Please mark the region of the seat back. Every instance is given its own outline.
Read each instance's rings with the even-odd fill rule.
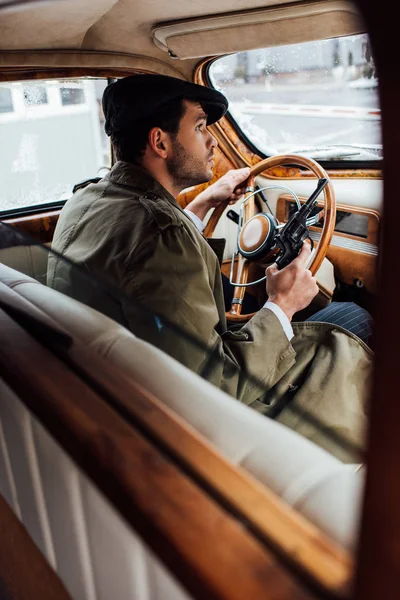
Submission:
[[[0,282],[11,288],[32,305],[37,307],[78,340],[130,374],[132,378],[182,417],[210,441],[235,465],[240,465],[300,512],[343,547],[353,551],[357,538],[359,510],[364,481],[364,472],[356,465],[345,465],[322,449],[283,426],[262,416],[228,396],[162,352],[136,337],[115,322],[91,309],[4,266],[0,266]]]
[[[48,252],[39,245],[19,245],[0,249],[0,263],[5,265],[36,280],[42,284],[46,284]]]

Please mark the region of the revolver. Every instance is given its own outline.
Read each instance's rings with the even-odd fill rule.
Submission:
[[[329,181],[325,178],[318,179],[318,186],[306,202],[302,206],[287,222],[276,237],[275,241],[276,245],[279,249],[278,255],[275,261],[279,269],[286,267],[299,253],[304,241],[309,235],[307,224],[307,219],[311,214],[317,202],[317,198]]]

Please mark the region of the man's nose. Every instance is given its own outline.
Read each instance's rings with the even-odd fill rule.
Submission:
[[[218,142],[217,140],[209,130],[207,129],[209,136],[209,146],[212,148],[214,148],[218,146]]]

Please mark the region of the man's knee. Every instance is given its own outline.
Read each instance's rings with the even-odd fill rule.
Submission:
[[[371,315],[363,308],[352,302],[333,302],[325,308],[309,318],[307,321],[325,322],[337,325],[356,335],[366,343],[370,343],[372,335],[373,323]]]

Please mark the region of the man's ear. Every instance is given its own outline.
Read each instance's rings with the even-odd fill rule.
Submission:
[[[168,134],[158,127],[155,127],[150,130],[148,138],[148,143],[152,151],[160,157],[165,159],[168,155],[169,145],[170,140]]]

